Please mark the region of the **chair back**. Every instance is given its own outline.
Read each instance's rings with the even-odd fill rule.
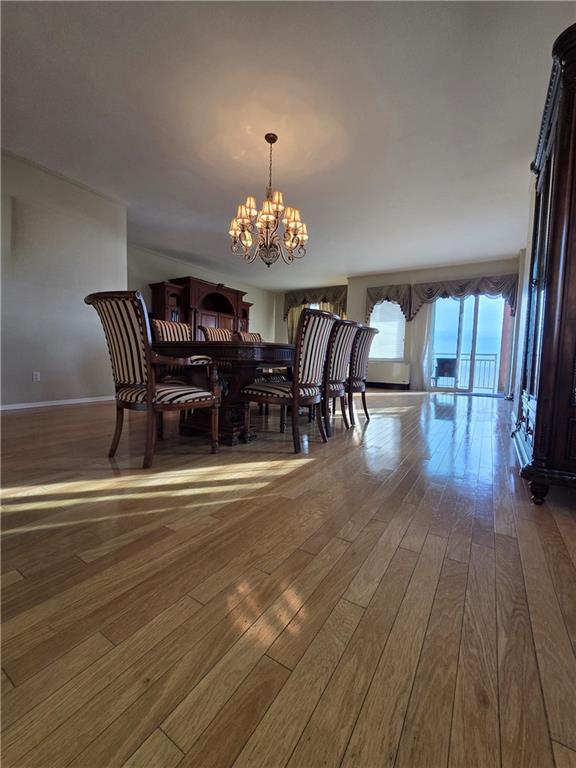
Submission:
[[[360,380],[364,381],[367,379],[368,371],[369,352],[375,335],[379,332],[378,329],[372,328],[361,324],[355,338],[352,348],[350,368],[350,376],[352,380]]]
[[[141,293],[137,291],[120,291],[116,292],[103,292],[91,294],[85,298],[85,303],[94,306],[102,323],[110,355],[114,381],[116,385],[134,384],[143,385],[148,383],[150,376],[150,327],[146,307]]]
[[[296,392],[297,386],[321,386],[323,382],[326,362],[327,347],[334,324],[338,319],[337,315],[324,311],[307,309],[302,309],[296,336],[296,341],[294,386]]]
[[[235,333],[235,335],[239,341],[243,342],[262,343],[263,339],[260,333],[252,332],[244,332],[240,331]]]
[[[159,342],[182,341],[192,341],[192,335],[191,326],[187,323],[161,320],[157,319],[151,319],[151,325],[155,340]]]
[[[199,328],[204,335],[206,341],[217,342],[223,341],[228,342],[232,342],[232,332],[230,329],[224,328],[207,327],[199,324]]]
[[[349,377],[350,364],[353,344],[359,329],[362,327],[360,323],[347,320],[337,320],[331,334],[328,350],[327,385],[331,383],[338,383],[343,384]]]

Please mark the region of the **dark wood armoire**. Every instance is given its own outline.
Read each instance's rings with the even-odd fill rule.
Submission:
[[[536,176],[536,189],[524,361],[516,427],[513,437],[521,465],[521,475],[529,480],[533,501],[541,505],[551,483],[576,487],[576,24],[568,28],[556,41],[553,48],[553,66],[532,170]]]
[[[158,319],[190,323],[194,340],[203,340],[203,334],[199,330],[199,326],[227,328],[233,331],[249,331],[249,316],[251,304],[244,300],[245,292],[226,287],[222,284],[215,284],[189,276],[164,282],[151,284],[152,300],[152,316]]]

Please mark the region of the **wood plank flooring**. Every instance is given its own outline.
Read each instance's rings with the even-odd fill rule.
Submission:
[[[145,417],[130,413],[116,460],[106,459],[114,418],[112,403],[10,412],[3,415],[2,652],[2,765],[6,768],[372,768],[565,768],[576,765],[576,495],[553,488],[544,506],[534,507],[518,474],[509,439],[511,404],[482,397],[371,392],[368,399],[373,418],[346,432],[339,417],[328,445],[321,444],[316,426],[302,419],[304,453],[293,455],[290,434],[278,433],[279,413],[252,417],[258,440],[210,455],[207,441],[179,437],[177,419],[168,418],[152,470],[140,470]]]

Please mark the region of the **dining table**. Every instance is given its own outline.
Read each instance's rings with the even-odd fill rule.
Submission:
[[[248,442],[255,438],[255,433],[245,434],[245,411],[248,406],[241,393],[243,387],[253,382],[262,370],[281,368],[291,369],[294,362],[295,345],[286,343],[229,341],[168,341],[153,343],[153,349],[160,354],[178,358],[190,357],[196,355],[208,355],[217,365],[221,389],[220,428],[220,442],[226,445],[236,445],[241,442]],[[181,433],[190,434],[210,431],[205,409],[199,409],[181,422]],[[197,366],[184,367],[184,374],[189,383],[198,386],[199,371]]]

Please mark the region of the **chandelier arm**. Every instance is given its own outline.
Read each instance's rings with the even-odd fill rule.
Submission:
[[[247,251],[244,255],[244,260],[248,263],[253,263],[255,260],[258,252],[257,248],[253,247]]]

